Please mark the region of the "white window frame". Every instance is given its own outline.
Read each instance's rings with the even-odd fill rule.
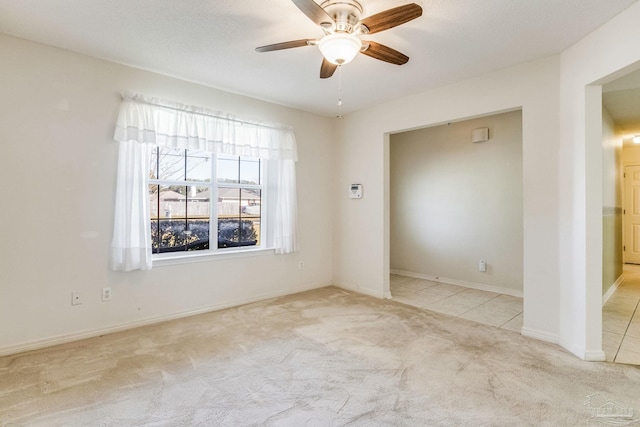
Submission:
[[[208,187],[210,192],[209,207],[209,249],[190,251],[180,251],[160,253],[152,253],[154,266],[181,264],[207,260],[213,257],[220,258],[233,258],[274,253],[274,249],[267,246],[268,230],[268,201],[267,192],[268,184],[266,180],[268,176],[267,167],[268,162],[264,159],[244,156],[231,155],[227,157],[246,159],[255,159],[260,160],[260,184],[223,183],[219,183],[217,177],[217,161],[219,156],[217,153],[185,149],[188,152],[193,152],[203,155],[209,156],[211,165],[210,172],[211,179],[209,182],[182,180],[149,179],[149,185],[172,186],[189,186]],[[261,197],[260,202],[261,207],[260,214],[260,229],[259,244],[255,245],[224,248],[218,248],[218,190],[220,186],[227,188],[254,189],[260,190]],[[153,146],[153,150],[165,148],[161,146]]]

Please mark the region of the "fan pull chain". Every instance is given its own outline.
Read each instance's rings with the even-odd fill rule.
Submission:
[[[338,66],[338,82],[339,86],[338,91],[338,113],[337,117],[338,119],[342,119],[342,66]]]

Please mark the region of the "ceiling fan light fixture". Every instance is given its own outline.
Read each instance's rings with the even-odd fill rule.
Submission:
[[[326,60],[336,65],[343,65],[349,63],[358,53],[362,46],[362,41],[356,35],[341,32],[337,32],[325,36],[318,41],[318,47]]]

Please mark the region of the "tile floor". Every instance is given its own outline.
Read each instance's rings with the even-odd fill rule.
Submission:
[[[391,274],[390,279],[391,294],[396,301],[445,314],[462,318],[489,325],[514,331],[520,333],[522,326],[522,313],[523,309],[522,298],[446,284],[399,275]]]
[[[630,364],[640,365],[640,314],[638,308],[640,300],[640,266],[625,264],[624,269],[624,280],[615,292],[603,307],[603,333],[603,348],[607,361]]]
[[[522,327],[522,298],[473,289],[404,276],[391,274],[390,278],[391,292],[394,300],[410,305],[514,331],[519,333]],[[603,307],[603,348],[607,361],[628,364],[640,365],[640,293],[640,265],[628,265],[624,266],[624,281]]]

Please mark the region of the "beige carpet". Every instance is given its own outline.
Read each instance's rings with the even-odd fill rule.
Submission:
[[[430,312],[391,301],[378,300],[332,287],[13,356],[0,358],[0,425],[79,426],[217,426],[268,425],[280,426],[503,425],[600,425],[592,410],[610,400],[609,407],[640,410],[640,370],[633,366],[583,362],[556,346],[521,337],[516,333]]]

